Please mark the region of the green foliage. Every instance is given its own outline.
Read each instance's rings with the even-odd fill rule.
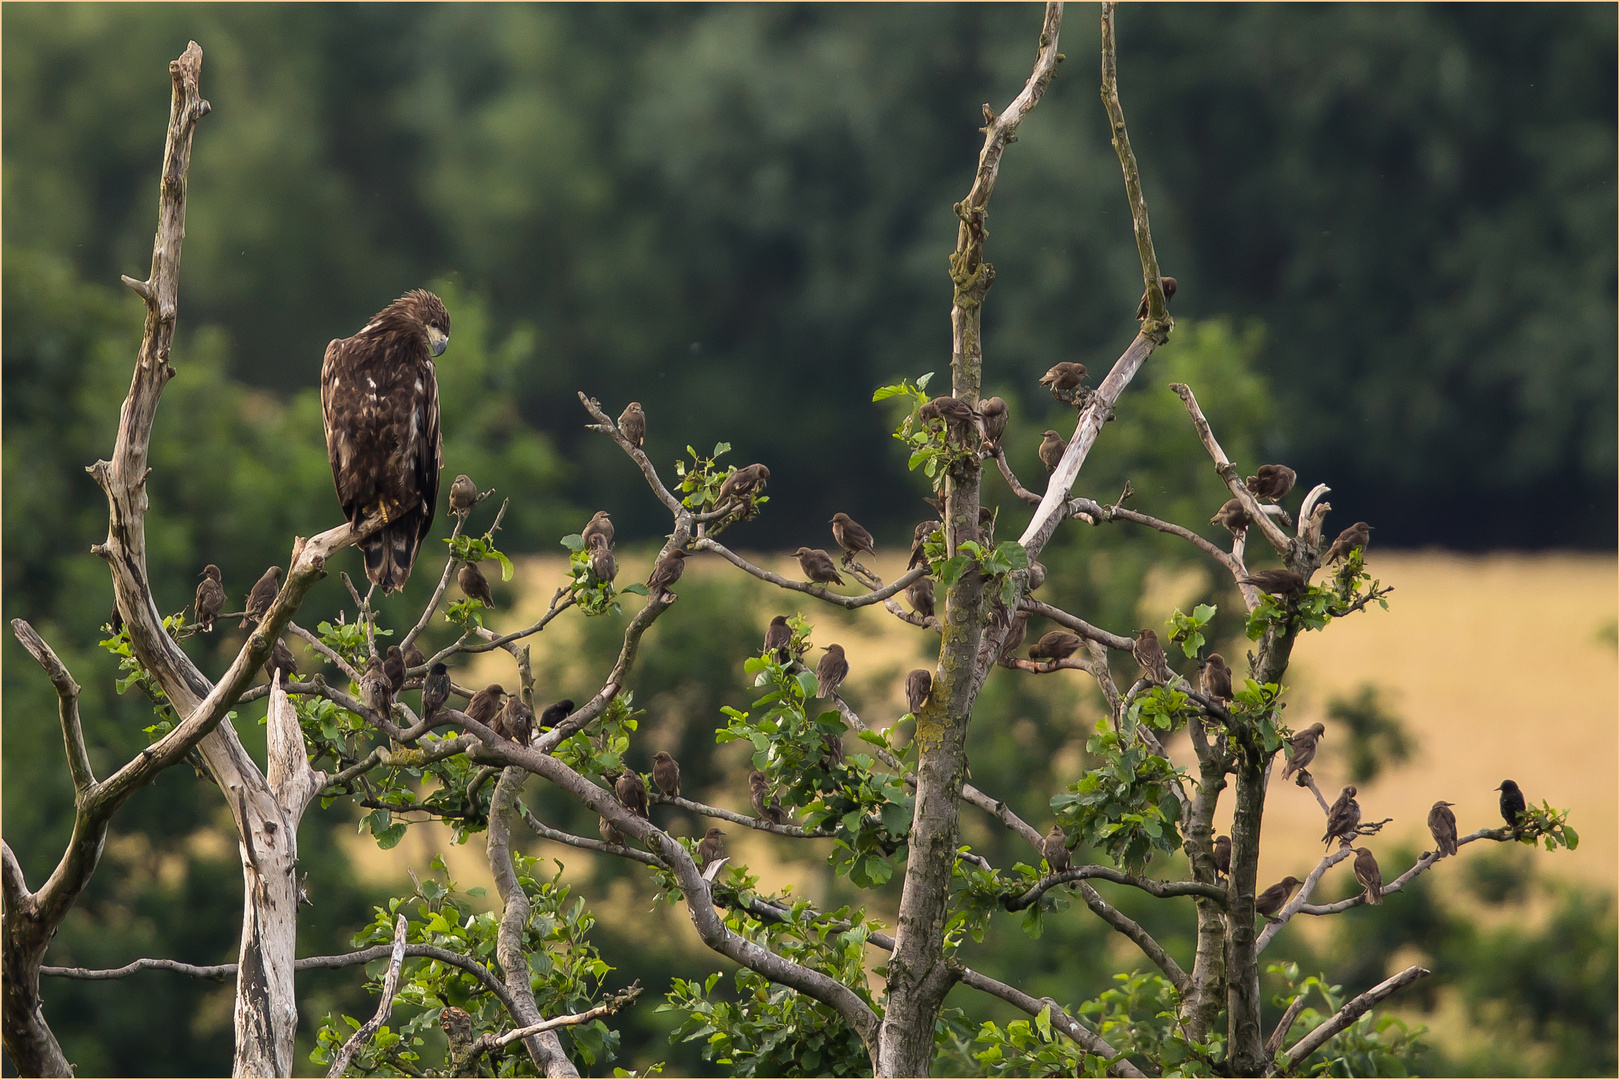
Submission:
[[[595,778],[602,778],[609,774],[616,773],[625,767],[623,757],[629,747],[630,735],[638,729],[646,712],[633,708],[634,692],[626,691],[614,697],[588,731],[581,731],[562,741],[554,753],[559,759],[577,772]]]
[[[451,557],[462,562],[475,564],[492,558],[501,565],[501,581],[510,581],[513,573],[512,563],[506,555],[494,546],[492,535],[487,533],[479,537],[464,535],[446,539]]]
[[[1200,604],[1195,607],[1191,616],[1183,614],[1178,608],[1166,625],[1171,628],[1170,640],[1181,647],[1185,656],[1189,658],[1197,657],[1206,641],[1203,629],[1217,613],[1217,607],[1209,604]]]
[[[1103,765],[1086,772],[1063,793],[1052,797],[1050,805],[1070,841],[1078,840],[1104,851],[1117,866],[1136,873],[1144,869],[1155,852],[1170,853],[1182,846],[1179,832],[1180,810],[1172,785],[1179,772],[1168,760],[1148,752],[1137,740],[1122,740],[1107,721],[1102,719],[1086,745],[1089,753],[1103,757]]]
[[[1364,1014],[1294,1069],[1300,1074],[1310,1076],[1354,1076],[1401,1077],[1414,1075],[1416,1060],[1423,1050],[1422,1038],[1428,1031],[1422,1024],[1410,1029],[1398,1016],[1374,1011]],[[1282,1061],[1283,1052],[1338,1011],[1348,999],[1339,985],[1330,985],[1325,977],[1311,976],[1301,979],[1298,963],[1268,964],[1267,972],[1282,979],[1286,990],[1274,998],[1273,1004],[1284,1009],[1297,997],[1304,996],[1312,1002],[1301,1010],[1281,1045],[1277,1060]],[[1319,1009],[1314,1002],[1313,992],[1322,1003]]]

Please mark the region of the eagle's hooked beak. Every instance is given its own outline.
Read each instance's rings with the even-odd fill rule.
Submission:
[[[431,355],[436,358],[443,354],[448,345],[449,335],[442,332],[435,327],[429,326],[427,332]]]

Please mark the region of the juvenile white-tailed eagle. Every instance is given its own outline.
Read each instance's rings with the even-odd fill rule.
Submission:
[[[440,298],[425,290],[412,290],[378,313],[355,336],[331,341],[324,356],[321,387],[325,435],[336,489],[345,517],[352,526],[376,514],[388,523],[360,544],[368,579],[390,594],[408,581],[421,542],[434,520],[442,461],[439,402],[433,358],[442,354],[449,340],[450,318]]]

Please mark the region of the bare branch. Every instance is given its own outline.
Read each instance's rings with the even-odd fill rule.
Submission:
[[[96,784],[84,739],[78,707],[80,688],[60,659],[38,633],[23,619],[13,619],[12,624],[15,636],[46,673],[56,690],[59,698],[59,715],[64,737],[69,767],[76,793],[82,797]]]
[[[335,666],[348,678],[356,683],[361,681],[362,675],[343,657],[324,643],[314,634],[290,620],[285,624],[288,631],[303,640]],[[245,694],[239,701],[249,700]]]
[[[1138,946],[1143,952],[1165,975],[1182,995],[1186,995],[1191,989],[1191,980],[1180,966],[1144,928],[1104,900],[1094,888],[1082,881],[1077,883],[1078,890],[1089,907],[1096,915]]]
[[[693,541],[693,549],[715,552],[737,567],[758,578],[783,588],[805,593],[846,609],[851,610],[881,602],[903,591],[916,581],[928,574],[928,566],[914,567],[886,587],[868,593],[855,596],[841,596],[819,585],[792,580],[754,565],[712,539],[704,537]]]
[[[1301,993],[1293,999],[1268,1040],[1265,1047],[1267,1056],[1274,1058],[1306,1003],[1306,994]]]
[[[1201,896],[1225,905],[1226,890],[1213,884],[1195,881],[1167,882],[1131,874],[1109,867],[1085,865],[1050,874],[1019,896],[1002,900],[1007,911],[1017,912],[1033,904],[1048,890],[1059,885],[1096,878],[1133,887],[1157,897]]]
[[[427,626],[446,592],[452,572],[460,560],[450,556],[447,560],[438,582],[418,621],[399,643],[402,651],[408,649]],[[450,539],[451,543],[462,535],[469,515],[458,515]],[[490,531],[497,530],[508,504],[504,500]],[[477,497],[477,501],[483,501],[493,490]]]
[[[1132,638],[1105,631],[1053,605],[1027,597],[1021,606],[1073,631],[1082,637],[1118,651],[1130,653],[1135,645]]]
[[[638,979],[624,991],[613,995],[606,1001],[584,1012],[557,1017],[497,1036],[485,1035],[475,1042],[472,1051],[474,1057],[536,1034],[564,1027],[588,1023],[604,1016],[615,1014],[635,1001],[642,994]]]
[[[654,856],[624,845],[615,845],[554,829],[540,821],[528,810],[519,804],[522,820],[535,834],[543,839],[582,849],[621,857],[653,867],[662,867],[662,862]]]
[[[1338,1033],[1344,1030],[1381,1001],[1414,982],[1430,974],[1430,970],[1414,965],[1349,1001],[1336,1013],[1289,1049],[1280,1067],[1284,1071],[1291,1070]]]
[[[381,999],[376,1013],[349,1037],[333,1057],[327,1076],[331,1078],[342,1076],[353,1057],[381,1028],[390,1015],[404,959],[408,919],[402,913],[397,920],[390,961],[381,990]]]

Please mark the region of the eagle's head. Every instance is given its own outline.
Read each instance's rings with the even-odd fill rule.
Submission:
[[[402,309],[426,330],[431,355],[435,358],[443,354],[448,344],[450,329],[450,318],[442,301],[434,294],[426,290],[419,289],[408,292],[393,305]]]

